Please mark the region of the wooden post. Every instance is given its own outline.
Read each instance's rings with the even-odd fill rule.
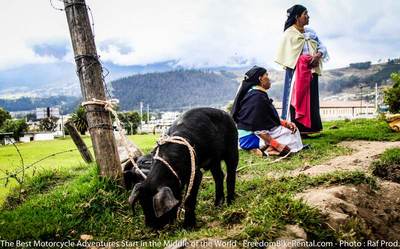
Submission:
[[[102,69],[97,54],[93,34],[91,28],[86,5],[84,0],[64,0],[64,5],[72,43],[77,67],[77,71],[80,82],[82,94],[84,101],[91,101],[92,99],[101,100],[106,100],[105,91],[102,76]],[[104,106],[95,104],[91,104],[85,106],[89,129],[95,154],[96,161],[100,168],[100,172],[101,176],[108,176],[115,179],[121,179],[121,169],[119,157],[113,131],[111,118],[109,112],[105,110]]]
[[[67,130],[71,137],[73,141],[77,147],[83,159],[86,163],[90,163],[93,162],[93,158],[89,150],[79,134],[76,128],[72,122],[71,121],[67,121],[64,126]]]

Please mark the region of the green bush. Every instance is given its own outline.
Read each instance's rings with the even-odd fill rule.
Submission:
[[[21,119],[17,120],[7,119],[4,123],[0,130],[0,132],[13,132],[13,138],[17,141],[22,134],[22,133],[27,131],[28,129],[28,125],[25,120]]]
[[[396,113],[400,112],[400,72],[396,73],[391,73],[391,78],[393,82],[393,86],[392,87],[385,90],[384,101],[389,107],[389,111],[392,113]]]
[[[9,112],[4,109],[0,107],[0,127],[2,126],[7,119],[11,119],[12,118]]]
[[[58,118],[54,117],[48,117],[43,119],[42,119],[39,124],[40,130],[44,131],[48,131],[53,132],[57,128],[57,124]]]
[[[86,116],[86,111],[84,107],[82,106],[78,106],[76,110],[72,113],[71,119],[74,124],[76,128],[81,134],[81,135],[85,135],[85,134],[88,129],[88,122]]]

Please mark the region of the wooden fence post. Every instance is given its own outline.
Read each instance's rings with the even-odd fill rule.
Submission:
[[[71,137],[73,141],[77,147],[83,159],[86,163],[90,163],[93,162],[93,158],[89,150],[79,134],[76,128],[72,122],[71,121],[67,121],[64,126],[67,130]]]
[[[64,0],[64,6],[74,52],[76,65],[81,87],[81,90],[84,101],[90,101],[94,99],[99,100],[106,100],[105,91],[102,76],[102,68],[97,53],[93,33],[91,28],[85,0]],[[85,106],[89,129],[95,154],[96,161],[100,168],[100,172],[101,176],[108,176],[115,179],[121,179],[121,167],[115,139],[113,135],[113,130],[110,112],[106,111],[103,105],[95,104],[90,104]]]

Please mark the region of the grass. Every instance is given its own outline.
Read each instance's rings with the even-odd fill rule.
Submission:
[[[345,184],[368,184],[372,189],[376,188],[376,182],[374,178],[358,172],[332,174],[315,177],[300,176],[274,179],[267,176],[268,172],[287,170],[320,163],[338,155],[349,153],[348,149],[338,146],[337,143],[344,140],[360,139],[367,140],[400,140],[400,135],[389,131],[384,122],[377,120],[356,120],[324,123],[325,131],[318,137],[305,139],[304,143],[310,143],[313,149],[296,154],[288,159],[270,165],[271,160],[258,158],[241,150],[239,167],[244,168],[238,172],[237,191],[237,199],[231,207],[213,208],[214,185],[209,173],[204,177],[198,199],[197,212],[198,227],[193,230],[186,230],[181,227],[181,221],[171,225],[160,231],[155,231],[145,228],[143,212],[138,205],[133,213],[127,202],[129,192],[109,181],[97,178],[97,170],[94,165],[88,166],[77,163],[68,164],[74,156],[76,161],[79,154],[65,159],[55,158],[58,164],[64,166],[57,170],[40,172],[34,177],[28,179],[25,184],[22,202],[15,201],[19,192],[10,193],[14,198],[7,200],[0,213],[0,239],[13,240],[31,240],[35,239],[48,240],[78,240],[81,234],[93,234],[95,241],[141,241],[141,247],[150,247],[150,241],[171,241],[185,238],[189,239],[212,238],[243,240],[273,240],[281,235],[285,225],[294,224],[301,226],[312,240],[334,241],[343,238],[343,234],[337,234],[324,225],[325,218],[315,209],[294,198],[295,194],[311,187]],[[136,136],[132,140],[147,152],[153,147],[156,136]],[[68,140],[52,141],[58,145],[58,149],[68,148]],[[12,153],[11,147],[0,148],[0,159],[6,153]],[[34,153],[40,154],[33,148],[29,149]],[[156,247],[165,247],[160,242]],[[24,145],[21,149],[21,153],[25,152]],[[54,145],[45,145],[54,149]],[[333,126],[339,129],[328,129]],[[15,155],[13,160],[19,160]]]
[[[23,158],[24,165],[28,166],[40,159],[52,154],[67,151],[73,149],[76,149],[76,147],[71,139],[68,137],[65,139],[62,138],[51,141],[40,141],[28,143],[22,143],[17,145]],[[48,158],[37,164],[37,167],[33,167],[27,170],[26,173],[29,176],[35,175],[36,171],[45,170],[61,170],[69,168],[84,167],[85,164],[78,151],[74,150],[75,151],[60,154]],[[0,178],[3,178],[8,173],[12,172],[16,169],[21,167],[21,160],[14,145],[0,146]],[[157,137],[156,135],[134,135],[128,137],[133,141],[139,145],[141,149],[147,152],[151,150]],[[11,179],[7,186],[8,187],[0,187],[0,205],[1,205],[11,189],[17,185],[15,180]],[[84,136],[83,138],[87,146],[91,146],[91,141],[89,136]],[[91,149],[92,155],[94,155],[93,151]]]
[[[46,170],[40,171],[37,175],[33,176],[27,176],[26,183],[18,186],[14,189],[15,191],[11,192],[7,197],[4,207],[7,209],[11,209],[16,207],[27,200],[30,197],[35,195],[44,193],[50,190],[56,186],[64,183],[70,177],[77,172],[77,168],[73,168],[73,170],[65,170],[61,173],[60,170]],[[83,169],[82,167],[79,169]]]
[[[400,141],[400,133],[396,133],[392,131],[384,120],[376,119],[355,119],[353,120],[333,121],[324,123],[324,131],[322,134],[322,138],[327,141],[331,143],[336,143],[342,141],[360,140],[377,141]],[[338,129],[328,129],[334,127],[335,125]]]

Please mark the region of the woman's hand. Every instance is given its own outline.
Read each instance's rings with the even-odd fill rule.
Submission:
[[[317,67],[319,66],[319,62],[322,57],[322,53],[321,52],[317,52],[313,57],[310,63],[310,67],[313,68]]]
[[[289,121],[285,120],[280,120],[281,125],[285,127],[286,128],[290,129],[292,132],[292,134],[296,132],[297,130],[297,126],[293,123]]]
[[[288,121],[286,124],[286,127],[292,131],[292,134],[296,132],[297,130],[297,126],[293,123]]]

